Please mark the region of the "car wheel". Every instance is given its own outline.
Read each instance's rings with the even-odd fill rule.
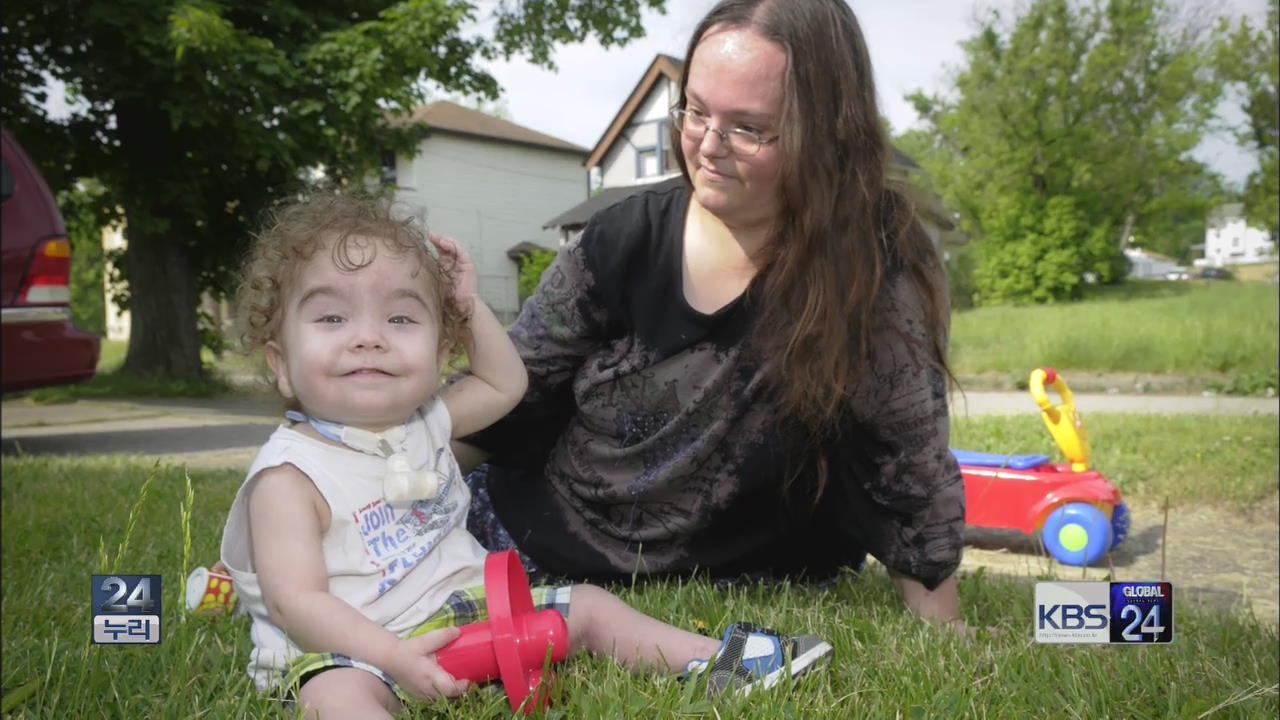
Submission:
[[[1112,537],[1111,548],[1118,546],[1127,536],[1130,530],[1131,522],[1131,516],[1127,504],[1121,502],[1113,511],[1111,521]]]
[[[1065,564],[1079,566],[1090,565],[1098,561],[1112,545],[1112,523],[1105,513],[1095,506],[1085,503],[1068,503],[1054,510],[1045,521],[1042,536],[1045,547],[1053,557]]]

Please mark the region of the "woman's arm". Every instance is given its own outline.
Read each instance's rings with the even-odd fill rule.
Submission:
[[[944,580],[932,590],[928,589],[919,579],[891,570],[889,574],[907,609],[922,618],[941,625],[950,624],[961,620],[956,580],[954,574]]]

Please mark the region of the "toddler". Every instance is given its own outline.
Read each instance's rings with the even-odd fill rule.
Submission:
[[[388,717],[409,701],[462,695],[470,683],[450,676],[434,662],[434,653],[458,636],[457,626],[485,619],[483,585],[485,551],[464,527],[470,497],[450,448],[450,439],[476,432],[506,414],[521,398],[528,382],[522,362],[497,318],[478,296],[476,270],[464,249],[445,237],[420,232],[411,220],[396,219],[387,201],[334,195],[295,203],[277,213],[271,226],[256,238],[239,298],[245,348],[262,349],[288,411],[253,463],[230,511],[220,554],[252,619],[250,673],[260,689],[284,688],[308,709],[308,717]],[[607,654],[628,668],[706,674],[710,692],[745,691],[803,672],[831,655],[830,645],[813,636],[788,637],[746,624],[732,624],[720,641],[673,627],[638,612],[599,586],[535,587],[535,609],[553,608],[566,616],[571,648]],[[456,350],[467,352],[471,375],[442,388],[441,371]]]

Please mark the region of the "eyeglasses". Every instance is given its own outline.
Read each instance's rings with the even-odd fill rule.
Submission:
[[[762,147],[778,140],[778,135],[765,139],[757,132],[740,127],[723,130],[711,127],[708,122],[709,118],[703,114],[685,109],[676,108],[670,111],[670,119],[677,131],[688,135],[691,139],[702,141],[708,131],[715,132],[726,145],[736,154],[742,156],[750,156],[758,153]]]

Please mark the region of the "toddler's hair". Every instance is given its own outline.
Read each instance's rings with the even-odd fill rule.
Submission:
[[[386,198],[328,193],[315,195],[275,207],[262,231],[256,235],[242,273],[237,302],[240,347],[251,354],[279,337],[286,303],[302,269],[320,248],[327,249],[337,267],[345,271],[357,271],[372,262],[379,248],[416,260],[425,285],[427,299],[439,325],[439,340],[455,352],[461,349],[466,316],[453,300],[454,268],[438,256],[413,217],[396,217],[392,202]],[[364,253],[365,243],[352,243],[353,238],[378,239],[382,248],[373,247],[374,253]]]

